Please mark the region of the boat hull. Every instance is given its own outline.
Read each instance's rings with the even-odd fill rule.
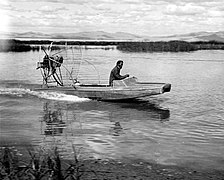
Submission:
[[[38,88],[33,90],[37,91],[41,91],[58,92],[77,96],[82,98],[86,98],[99,100],[106,101],[116,101],[140,98],[148,96],[150,96],[162,94],[166,92],[169,92],[171,88],[171,84],[157,83],[138,83],[138,84],[134,86],[120,87],[115,87],[104,85],[82,85],[66,86],[58,87],[52,86],[54,87]]]

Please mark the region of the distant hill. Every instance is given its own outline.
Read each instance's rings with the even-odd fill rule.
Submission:
[[[137,40],[135,41],[143,40],[143,37],[128,33],[121,32],[111,33],[106,32],[102,31],[91,31],[93,32],[88,32],[70,33],[60,33],[48,34],[36,32],[15,33],[10,33],[4,35],[10,38],[12,38],[25,39],[23,38],[32,39],[63,39],[82,40]]]
[[[15,33],[10,33],[4,34],[4,36],[9,38],[28,39],[62,39],[83,40],[101,40],[120,41],[124,40],[131,41],[167,41],[173,40],[194,41],[213,41],[211,40],[217,41],[224,42],[224,31],[214,32],[200,32],[185,34],[176,35],[168,36],[141,36],[129,33],[122,32],[110,33],[102,31],[93,31],[91,32],[67,33],[57,33],[51,34],[35,32]]]
[[[120,32],[113,33],[109,33],[101,31],[95,31],[91,32],[87,32],[73,33],[54,34],[53,37],[57,39],[59,38],[62,39],[70,39],[93,40],[139,40],[143,38],[141,37],[133,34]]]
[[[224,31],[221,31],[217,32],[201,32],[185,34],[178,35],[166,36],[162,36],[152,37],[152,39],[156,41],[160,40],[164,41],[177,40],[187,41],[191,42],[196,41],[215,41],[224,42]]]

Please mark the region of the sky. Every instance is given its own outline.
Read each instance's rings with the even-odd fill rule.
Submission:
[[[0,3],[0,33],[9,32],[38,32],[51,34],[52,33],[73,33],[87,31],[103,31],[111,33],[120,32],[132,33],[137,35],[158,36],[181,34],[204,31],[210,32],[223,31],[224,29],[224,0],[40,0],[36,1],[32,0],[1,0]]]

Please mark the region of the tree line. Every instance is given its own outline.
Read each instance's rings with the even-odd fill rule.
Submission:
[[[197,41],[193,42],[179,41],[167,41],[145,42],[138,42],[124,41],[120,42],[114,41],[67,41],[69,42],[63,41],[58,41],[53,43],[52,50],[56,50],[60,49],[65,48],[65,45],[73,46],[116,46],[118,50],[126,52],[186,52],[200,50],[219,49],[224,50],[224,42],[212,41]],[[10,51],[17,52],[36,50],[39,50],[39,45],[43,45],[47,47],[51,44],[52,40],[25,40],[7,39],[9,40],[3,39],[5,40],[0,40],[0,52],[6,52]]]
[[[169,42],[162,41],[159,41],[155,42],[123,42],[118,44],[117,49],[122,51],[133,52],[186,52],[200,50],[219,49],[220,49],[224,50],[224,44],[223,42],[211,41],[198,41],[194,42],[178,41],[167,41]]]

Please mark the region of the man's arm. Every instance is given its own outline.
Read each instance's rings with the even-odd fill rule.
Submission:
[[[129,75],[128,74],[124,75],[125,76],[120,75],[120,70],[116,68],[117,69],[114,69],[113,73],[115,78],[118,80],[121,80],[127,78],[125,77],[129,77]]]

